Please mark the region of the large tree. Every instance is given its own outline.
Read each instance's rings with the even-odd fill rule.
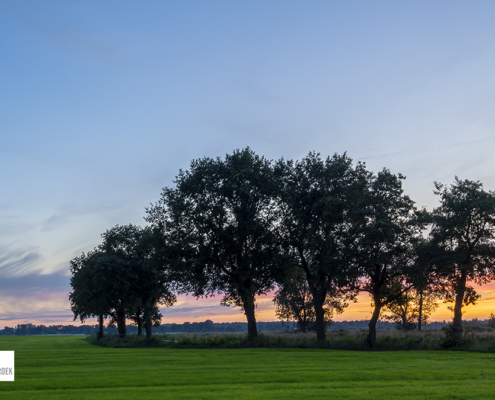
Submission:
[[[354,220],[351,228],[352,232],[347,243],[348,255],[353,258],[355,267],[359,269],[362,280],[361,290],[368,292],[372,298],[373,312],[369,323],[368,346],[373,347],[376,341],[376,325],[383,307],[399,298],[408,289],[409,285],[405,283],[411,263],[411,248],[412,240],[418,232],[419,226],[413,201],[403,193],[402,184],[403,176],[393,174],[385,169],[380,172],[369,176],[365,197],[358,210],[359,217]]]
[[[97,248],[93,251],[71,260],[71,270],[72,274],[71,283],[73,290],[70,296],[71,306],[75,320],[78,316],[82,323],[86,318],[95,316],[99,317],[100,327],[99,337],[102,333],[103,318],[107,316],[116,321],[118,326],[119,336],[126,337],[125,317],[130,308],[134,306],[136,299],[133,295],[130,283],[131,279],[129,272],[122,260],[115,256],[107,253],[100,248]]]
[[[495,193],[485,191],[481,183],[468,180],[461,180],[456,177],[454,183],[449,187],[435,182],[435,192],[440,198],[440,206],[434,209],[432,213],[432,226],[430,235],[431,241],[443,251],[446,261],[441,263],[441,275],[447,286],[447,299],[451,299],[454,303],[453,331],[455,335],[460,335],[462,331],[462,309],[465,305],[474,303],[477,298],[474,288],[467,284],[471,281],[481,285],[495,278]]]
[[[98,318],[99,326],[97,337],[99,339],[103,337],[103,329],[104,317],[109,316],[110,310],[108,294],[104,287],[103,282],[97,280],[96,268],[97,268],[98,259],[104,255],[96,250],[95,250],[86,254],[84,253],[80,256],[75,258],[70,261],[70,269],[72,276],[70,281],[72,290],[69,296],[71,309],[74,315],[74,320],[79,318],[83,324],[86,319],[96,317]]]
[[[144,228],[130,224],[125,226],[117,226],[105,232],[102,236],[104,240],[101,247],[104,252],[119,259],[126,270],[124,275],[129,278],[127,284],[129,297],[135,299],[135,305],[127,311],[127,315],[139,321],[139,313],[141,309],[144,316],[144,325],[146,332],[146,338],[150,338],[152,334],[152,327],[158,324],[157,305],[170,306],[175,303],[176,297],[171,288],[172,283],[168,261],[166,257],[159,257],[160,252],[155,252],[155,244],[163,242],[155,236],[162,236],[161,232],[148,227]]]
[[[335,155],[324,160],[316,153],[311,153],[302,160],[294,162],[281,160],[276,164],[276,173],[281,183],[279,207],[281,211],[281,219],[280,230],[285,251],[303,272],[312,298],[315,314],[315,327],[318,342],[325,340],[325,305],[329,296],[335,298],[352,296],[358,270],[352,269],[346,250],[351,222],[356,217],[355,212],[362,201],[369,174],[361,163],[354,167],[351,160],[345,155]]]
[[[151,337],[152,329],[159,321],[158,305],[171,306],[175,301],[175,296],[170,289],[171,281],[168,273],[169,269],[162,250],[155,252],[156,243],[160,240],[156,236],[161,236],[160,232],[132,225],[118,226],[108,230],[102,235],[104,241],[93,251],[71,260],[71,271],[73,275],[71,281],[73,291],[70,296],[71,305],[75,318],[79,317],[81,321],[92,316],[98,316],[100,320],[100,332],[104,315],[110,317],[111,323],[117,323],[119,336],[126,337],[126,317],[136,321],[140,329],[143,319],[147,338]]]
[[[205,158],[192,161],[189,171],[180,171],[175,181],[175,187],[164,189],[158,203],[148,209],[148,221],[166,232],[170,244],[175,244],[175,267],[182,275],[183,281],[197,297],[223,293],[222,305],[233,304],[242,308],[246,316],[248,324],[248,337],[252,340],[257,334],[255,311],[256,304],[255,297],[266,293],[274,288],[274,282],[283,267],[276,232],[278,217],[274,196],[276,187],[271,163],[247,148],[220,159]]]

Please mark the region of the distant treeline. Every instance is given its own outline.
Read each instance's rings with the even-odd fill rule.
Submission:
[[[216,323],[209,320],[202,322],[186,322],[182,324],[163,324],[155,329],[155,333],[247,333],[247,323],[239,322]],[[98,329],[98,325],[49,325],[51,326],[28,324],[20,324],[15,327],[6,327],[0,330],[0,335],[52,335],[56,334],[67,335],[90,335],[95,333]],[[284,332],[297,330],[297,323],[278,322],[258,322],[258,328],[260,332]],[[358,320],[354,321],[346,321],[334,322],[327,330],[340,330],[351,331],[364,330],[368,329],[369,320]],[[398,328],[395,323],[387,321],[380,321],[377,325],[377,330],[392,330]],[[481,320],[475,319],[464,321],[465,326],[482,326],[487,325],[488,320]],[[431,322],[425,329],[440,329],[449,323],[445,321]],[[104,327],[104,333],[113,334],[117,334],[119,330],[115,327]],[[137,333],[137,325],[127,325],[127,331],[132,334]]]

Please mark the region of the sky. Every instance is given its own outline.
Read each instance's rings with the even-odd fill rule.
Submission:
[[[495,40],[495,2],[491,1],[281,1],[270,0],[242,2],[222,1],[21,1],[0,0],[0,327],[24,323],[65,324],[73,321],[69,305],[69,260],[99,245],[102,233],[117,224],[144,224],[145,207],[159,199],[162,187],[171,186],[180,168],[187,169],[192,159],[221,156],[247,146],[269,159],[300,159],[313,150],[325,156],[346,152],[354,161],[365,161],[370,170],[378,171],[385,167],[407,177],[403,187],[419,206],[431,209],[439,203],[433,192],[433,181],[451,184],[455,177],[482,181],[486,190],[495,190]],[[219,298],[199,299],[181,296],[177,305],[164,311],[165,321],[244,321],[239,309],[219,306]],[[478,306],[467,308],[465,318],[486,318],[495,308],[495,283],[478,289],[483,296]],[[370,299],[364,294],[338,320],[365,319],[370,317]],[[258,320],[275,320],[273,304],[270,297],[259,298]],[[450,313],[443,304],[433,316],[433,320],[449,320]]]

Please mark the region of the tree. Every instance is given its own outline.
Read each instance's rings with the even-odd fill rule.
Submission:
[[[105,253],[100,247],[87,254],[83,254],[71,260],[71,271],[73,275],[71,281],[73,291],[70,295],[71,308],[74,314],[74,319],[79,317],[82,323],[86,318],[95,316],[99,317],[99,336],[103,335],[103,317],[108,316],[117,321],[120,337],[126,337],[125,316],[128,309],[132,306],[135,299],[130,293],[130,278],[127,269],[120,259],[113,255]]]
[[[300,162],[280,160],[276,166],[276,173],[281,183],[279,207],[281,211],[281,221],[280,228],[285,252],[298,266],[303,271],[312,298],[315,315],[315,327],[318,341],[325,340],[325,306],[329,295],[333,298],[352,296],[355,281],[358,277],[357,270],[350,268],[351,264],[346,253],[346,243],[350,241],[348,237],[350,222],[355,216],[354,212],[362,198],[368,174],[362,163],[353,168],[352,161],[345,155],[335,155],[323,161],[317,153],[311,153]]]
[[[278,319],[289,322],[296,322],[300,332],[316,331],[316,314],[312,294],[303,271],[299,268],[293,268],[275,293],[274,300],[276,307],[275,313]],[[335,313],[340,314],[348,304],[344,301],[348,299],[341,296],[335,296],[327,295],[323,308],[325,328],[329,326]]]
[[[491,328],[495,328],[495,315],[492,313],[491,313],[488,321],[487,326]]]
[[[440,248],[444,255],[444,261],[440,266],[440,274],[446,285],[446,300],[454,302],[453,334],[458,338],[462,333],[462,307],[470,304],[474,304],[478,297],[474,289],[467,282],[472,281],[481,285],[495,278],[495,248],[494,244],[495,222],[495,198],[494,193],[483,190],[483,186],[479,181],[461,180],[456,177],[454,183],[449,187],[435,182],[435,194],[440,197],[440,206],[434,209],[431,215],[432,225],[430,236],[431,241]]]
[[[428,319],[438,306],[436,293],[421,291],[420,293],[418,290],[408,286],[406,290],[400,290],[404,285],[397,281],[398,288],[395,291],[401,294],[393,300],[383,306],[382,311],[385,315],[381,315],[383,319],[397,323],[401,330],[404,331],[420,328],[420,324],[424,324],[428,323]]]
[[[373,306],[373,313],[369,323],[368,346],[373,347],[376,341],[376,325],[383,307],[401,297],[408,287],[403,285],[407,271],[411,264],[411,256],[410,249],[412,240],[418,232],[420,225],[417,221],[414,203],[409,197],[403,194],[402,182],[404,178],[401,174],[395,175],[385,169],[375,175],[370,175],[364,199],[356,212],[361,217],[354,220],[346,247],[348,251],[349,256],[353,258],[354,267],[359,270],[363,281],[361,286],[361,290],[368,292],[372,298]]]
[[[168,266],[162,253],[155,254],[154,248],[159,232],[155,232],[150,228],[142,228],[132,225],[114,227],[103,234],[103,242],[93,251],[88,254],[77,257],[71,261],[71,271],[73,275],[71,282],[74,291],[70,294],[71,305],[75,318],[79,317],[81,321],[92,316],[98,316],[100,324],[100,336],[103,330],[103,316],[111,317],[110,324],[116,323],[120,337],[126,337],[126,318],[131,317],[137,324],[140,331],[143,319],[147,338],[151,337],[152,325],[156,326],[160,319],[158,304],[169,306],[175,302],[175,296],[170,289],[171,282],[168,273]]]
[[[154,250],[156,243],[162,243],[161,238],[162,233],[149,227],[143,228],[131,224],[124,226],[117,226],[105,232],[102,236],[104,240],[101,246],[106,253],[118,258],[126,269],[128,296],[135,300],[127,308],[127,315],[132,316],[134,320],[138,322],[138,331],[141,318],[140,313],[142,309],[147,338],[151,338],[152,334],[152,326],[159,326],[159,317],[158,304],[165,306],[172,306],[176,301],[176,297],[171,288],[172,283],[168,261],[166,257],[160,257]]]
[[[132,278],[126,264],[120,259],[114,255],[104,254],[99,260],[94,271],[94,279],[98,281],[102,288],[98,292],[106,292],[105,298],[108,305],[108,315],[117,322],[118,333],[121,338],[125,337],[127,333],[126,324],[126,317],[136,305],[137,299],[132,290],[131,282]]]
[[[442,293],[444,293],[444,287],[439,276],[438,267],[443,261],[443,256],[438,247],[429,240],[419,237],[413,244],[413,266],[408,270],[409,274],[408,278],[415,290],[414,294],[414,298],[417,303],[417,328],[421,331],[423,323],[426,323],[430,315],[437,307],[436,300],[442,297]],[[421,216],[423,221],[427,222],[429,218],[428,212],[423,211]]]
[[[108,294],[101,283],[96,280],[95,268],[98,262],[98,258],[103,255],[99,252],[96,250],[75,258],[70,261],[71,266],[70,268],[72,275],[70,283],[73,290],[69,296],[71,308],[74,314],[74,320],[79,318],[82,324],[88,318],[97,317],[99,322],[98,339],[103,338],[103,326],[104,318],[110,313],[109,302],[107,296]]]
[[[158,203],[148,209],[147,221],[167,234],[169,244],[175,249],[176,269],[182,275],[182,283],[198,297],[224,293],[222,304],[239,306],[244,310],[248,324],[248,338],[253,339],[257,334],[255,311],[255,297],[266,293],[274,288],[274,281],[283,268],[276,231],[277,211],[274,199],[276,187],[270,162],[246,148],[220,159],[205,158],[192,161],[189,171],[181,171],[176,178],[174,188],[165,188]]]

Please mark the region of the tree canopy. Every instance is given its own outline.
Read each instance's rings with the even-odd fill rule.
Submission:
[[[398,299],[408,287],[405,283],[410,263],[410,250],[413,238],[420,233],[420,227],[416,217],[414,202],[408,196],[403,193],[402,182],[404,178],[401,174],[396,175],[385,169],[376,174],[369,174],[364,198],[356,212],[359,216],[352,225],[346,248],[361,279],[361,290],[368,292],[372,298],[374,310],[369,323],[368,344],[374,346],[376,339],[376,324],[379,318],[382,307]]]
[[[370,294],[373,311],[369,323],[368,345],[374,346],[376,339],[376,325],[379,318],[394,320],[405,329],[425,324],[441,296],[445,301],[454,303],[452,332],[458,336],[462,331],[462,308],[479,300],[479,295],[471,284],[483,284],[495,279],[495,194],[484,190],[480,182],[457,179],[450,187],[435,182],[435,194],[439,196],[440,205],[431,212],[417,209],[413,200],[404,193],[402,183],[405,177],[385,169],[377,173],[369,172],[364,163],[355,163],[345,154],[323,158],[315,151],[298,161],[280,159],[274,163],[246,148],[220,158],[193,159],[188,170],[180,170],[172,185],[164,188],[158,202],[146,209],[147,228],[134,225],[115,226],[103,233],[101,245],[71,261],[71,306],[75,319],[99,318],[101,334],[104,319],[117,324],[120,337],[126,335],[125,319],[130,319],[137,325],[139,334],[144,326],[148,339],[162,318],[160,307],[174,305],[177,294],[190,293],[197,297],[224,295],[220,304],[239,306],[246,316],[249,340],[257,336],[256,297],[275,291],[276,317],[288,321],[297,321],[300,331],[315,330],[318,341],[324,341],[326,328],[333,314],[342,312],[361,290]]]
[[[155,242],[153,231],[149,228],[143,229],[133,225],[115,227],[102,234],[103,242],[93,251],[71,260],[71,271],[73,275],[71,281],[73,291],[70,296],[71,305],[75,318],[79,317],[81,321],[92,316],[107,316],[111,318],[111,323],[116,321],[121,338],[126,335],[126,328],[125,321],[127,317],[139,320],[139,314],[144,313],[144,321],[147,337],[151,337],[151,331],[153,324],[153,314],[157,322],[157,305],[170,306],[175,302],[175,297],[170,288],[172,283],[169,278],[167,266],[154,256],[153,246]]]
[[[280,230],[282,234],[284,250],[303,272],[312,298],[315,315],[315,327],[319,341],[325,340],[325,313],[324,306],[327,302],[327,296],[336,297],[353,295],[353,284],[358,277],[357,270],[353,269],[346,254],[345,247],[348,241],[349,229],[357,205],[362,199],[367,173],[362,163],[353,168],[352,161],[345,155],[335,155],[324,160],[317,153],[310,153],[307,157],[298,162],[280,160],[276,167],[277,176],[281,183],[280,198],[281,221]]]
[[[277,233],[278,211],[274,200],[277,189],[273,175],[273,169],[270,162],[247,148],[220,159],[205,158],[192,161],[189,171],[180,171],[175,181],[175,187],[164,189],[160,201],[148,209],[148,221],[166,231],[180,248],[177,252],[181,262],[181,267],[194,295],[203,296],[224,293],[222,305],[234,305],[242,308],[248,321],[248,336],[253,339],[257,334],[255,311],[256,305],[255,296],[265,294],[273,289],[277,277],[283,270],[283,262]]]
[[[432,226],[430,234],[431,241],[435,244],[443,255],[443,261],[439,263],[439,272],[445,283],[447,300],[454,302],[454,312],[453,327],[454,331],[458,336],[462,331],[462,308],[469,304],[474,304],[478,298],[474,288],[468,285],[469,280],[480,285],[494,279],[495,275],[495,193],[484,191],[481,182],[460,179],[456,177],[454,182],[450,187],[435,182],[436,193],[440,198],[440,206],[434,209],[431,215]]]

